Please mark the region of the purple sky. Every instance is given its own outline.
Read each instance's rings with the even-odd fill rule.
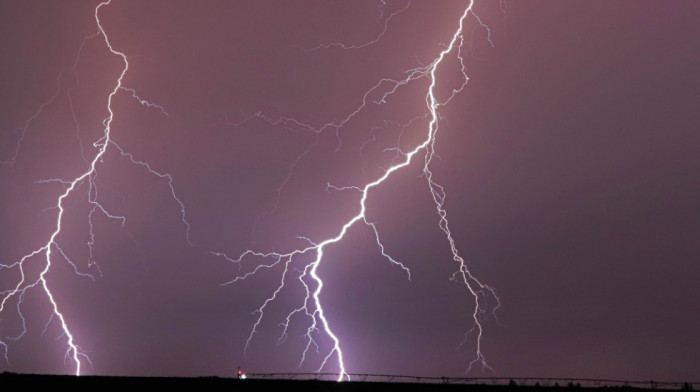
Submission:
[[[317,371],[333,343],[321,329],[299,369],[310,318],[297,314],[291,320],[285,341],[278,343],[287,314],[303,303],[304,288],[296,279],[313,254],[293,259],[285,286],[267,307],[245,356],[243,350],[260,308],[280,284],[282,263],[232,285],[220,285],[274,260],[246,257],[240,266],[210,252],[222,252],[235,259],[247,250],[285,253],[310,245],[298,235],[318,243],[337,235],[342,225],[359,211],[359,192],[326,187],[362,186],[380,177],[389,166],[426,138],[428,75],[399,88],[382,104],[375,103],[391,86],[387,82],[366,96],[366,106],[340,127],[322,127],[349,117],[362,103],[366,93],[383,78],[404,79],[406,70],[428,66],[449,43],[468,1],[355,1],[116,1],[100,9],[100,21],[113,47],[127,56],[129,66],[121,85],[163,110],[143,105],[126,90],[118,90],[112,101],[111,141],[158,173],[171,176],[175,199],[167,179],[131,162],[111,143],[96,165],[92,194],[85,180],[63,200],[64,215],[55,241],[81,272],[95,275],[95,280],[77,275],[53,245],[46,281],[76,343],[93,363],[83,362],[82,374],[139,375],[231,375],[238,364],[249,372]],[[483,319],[482,351],[497,376],[566,377],[696,381],[700,364],[700,75],[700,1],[476,1],[474,14],[466,17],[461,52],[470,79],[467,86],[442,108],[431,171],[447,194],[444,203],[455,244],[475,278],[496,289],[502,303],[496,316]],[[56,229],[58,199],[67,186],[38,180],[78,178],[99,151],[92,145],[102,137],[109,99],[124,65],[99,36],[94,14],[98,1],[0,1],[0,259],[7,266],[45,245]],[[375,224],[386,253],[412,270],[411,277],[383,257],[371,226],[355,224],[341,242],[326,247],[318,273],[325,281],[320,299],[332,330],[339,338],[347,372],[462,376],[476,353],[476,334],[469,335],[475,303],[464,285],[450,279],[457,268],[423,172],[424,150],[414,161],[368,193],[366,218]],[[68,341],[44,291],[39,285],[7,298],[0,316],[0,339],[6,346],[9,363],[0,360],[0,371],[74,374],[75,362],[64,358]],[[436,96],[443,101],[463,82],[455,50],[437,70]],[[46,264],[45,252],[24,262],[25,286],[36,281]],[[21,281],[20,267],[0,268],[2,299]],[[339,371],[335,353],[322,370]],[[191,245],[177,200],[184,204]],[[90,200],[126,222],[105,216]],[[476,365],[470,375],[494,374]]]

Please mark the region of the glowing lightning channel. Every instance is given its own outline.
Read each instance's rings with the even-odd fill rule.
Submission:
[[[95,174],[97,163],[105,152],[110,140],[110,128],[114,115],[111,105],[113,96],[121,89],[122,80],[129,66],[126,55],[113,49],[99,19],[99,9],[112,1],[108,0],[99,4],[94,11],[95,19],[101,34],[104,38],[106,44],[112,53],[121,57],[124,62],[124,67],[118,79],[117,84],[109,95],[107,108],[109,115],[105,123],[104,135],[99,146],[98,152],[92,160],[88,170],[72,181],[64,192],[58,199],[57,207],[59,211],[56,224],[56,228],[45,245],[39,249],[23,257],[19,262],[19,266],[22,277],[16,287],[5,297],[0,305],[0,313],[9,298],[18,293],[23,294],[26,289],[33,287],[40,283],[52,306],[53,314],[59,319],[62,330],[68,340],[67,356],[71,357],[75,365],[75,374],[80,376],[81,366],[80,356],[87,357],[79,349],[62,313],[48,285],[46,276],[51,266],[51,256],[52,248],[57,247],[56,238],[61,231],[61,224],[64,212],[63,202],[82,182]],[[20,289],[25,280],[23,264],[26,260],[42,252],[46,254],[46,264],[39,276],[38,280],[24,288]]]
[[[383,28],[377,36],[372,40],[359,44],[351,45],[338,42],[332,43],[320,44],[313,48],[309,49],[301,49],[306,52],[312,52],[321,49],[326,49],[334,47],[345,49],[361,49],[371,45],[379,41],[386,33],[391,19],[407,10],[410,7],[411,1],[409,0],[404,7],[391,13],[385,20],[384,18]],[[378,7],[380,21],[383,16],[383,7],[387,5],[383,0]]]
[[[474,0],[470,0],[459,21],[459,26],[452,36],[451,40],[430,64],[405,71],[405,79],[395,80],[388,78],[382,79],[364,94],[362,104],[341,121],[326,124],[317,129],[292,119],[282,117],[278,120],[267,119],[260,113],[250,116],[261,118],[272,124],[276,122],[287,126],[292,123],[295,129],[313,130],[317,134],[326,129],[334,129],[339,140],[339,129],[360,112],[368,103],[368,95],[387,83],[390,87],[375,104],[381,104],[399,88],[413,81],[426,77],[430,82],[425,98],[428,111],[429,122],[425,139],[410,151],[403,151],[398,148],[394,149],[402,159],[395,159],[379,178],[361,187],[357,186],[338,187],[328,184],[327,189],[360,191],[359,212],[342,226],[337,235],[317,243],[302,237],[311,245],[286,253],[272,252],[265,253],[248,250],[235,259],[220,252],[210,252],[240,266],[245,258],[253,257],[274,260],[267,264],[260,264],[251,271],[222,285],[227,285],[250,277],[261,271],[271,269],[283,263],[282,276],[275,290],[254,313],[257,317],[243,351],[247,351],[263,317],[265,308],[273,301],[285,286],[290,264],[295,257],[313,253],[313,261],[307,264],[297,278],[306,290],[306,295],[300,306],[292,311],[281,325],[283,329],[280,341],[286,340],[290,319],[299,313],[308,317],[311,323],[306,333],[307,344],[302,356],[300,364],[304,362],[308,351],[313,344],[318,352],[318,345],[313,337],[320,326],[333,343],[332,348],[325,356],[318,371],[322,370],[330,358],[335,354],[339,369],[337,381],[348,379],[339,340],[333,331],[326,317],[320,298],[324,284],[318,273],[326,247],[341,241],[352,226],[360,221],[372,229],[382,255],[393,264],[402,268],[411,276],[408,268],[385,253],[376,225],[366,219],[366,204],[370,190],[381,185],[395,172],[409,165],[417,154],[425,149],[423,170],[439,216],[439,227],[444,232],[449,243],[453,258],[459,266],[452,279],[459,277],[475,300],[475,307],[472,317],[477,336],[476,358],[469,364],[468,372],[478,362],[486,369],[490,369],[481,350],[482,332],[482,320],[487,307],[487,297],[494,297],[497,304],[491,313],[498,309],[500,302],[494,289],[482,283],[471,274],[464,260],[459,254],[449,227],[444,207],[445,193],[443,188],[433,180],[430,164],[435,154],[435,142],[438,129],[438,120],[442,118],[438,112],[438,108],[450,102],[453,97],[463,90],[469,80],[461,51],[463,44],[463,29],[466,17],[471,13],[480,25],[485,26],[473,11]],[[458,88],[454,88],[449,96],[442,102],[435,97],[437,77],[436,73],[446,56],[456,50],[463,82]],[[314,281],[315,289],[311,289],[308,280]]]
[[[52,253],[54,248],[72,268],[78,276],[94,279],[92,275],[79,272],[77,267],[58,244],[57,238],[61,232],[64,213],[64,201],[85,183],[88,184],[88,203],[93,205],[88,215],[90,240],[87,244],[90,254],[88,266],[96,265],[92,259],[92,246],[95,239],[92,221],[93,214],[98,210],[109,218],[120,220],[123,227],[125,223],[125,217],[111,214],[97,201],[97,188],[95,182],[97,174],[97,166],[102,160],[108,147],[112,145],[120,152],[121,156],[129,159],[133,164],[143,167],[156,176],[167,179],[173,197],[180,207],[182,220],[186,227],[186,241],[191,245],[189,234],[190,226],[186,219],[184,203],[176,196],[171,175],[153,170],[149,164],[135,159],[130,153],[126,152],[111,139],[111,128],[114,118],[112,103],[113,97],[121,90],[126,91],[142,105],[159,109],[165,116],[169,115],[162,106],[151,103],[139,97],[134,89],[124,87],[122,82],[129,68],[129,63],[125,54],[113,48],[99,18],[100,9],[110,4],[112,0],[104,0],[95,7],[94,16],[99,32],[84,38],[73,66],[76,84],[68,89],[68,98],[71,111],[77,128],[78,123],[74,112],[71,93],[78,83],[76,69],[85,41],[101,35],[109,51],[122,59],[124,65],[115,84],[107,99],[108,116],[103,120],[103,135],[92,144],[97,149],[97,153],[89,163],[85,158],[82,141],[78,132],[81,154],[88,165],[85,172],[70,181],[59,179],[43,179],[36,183],[58,182],[64,186],[66,190],[57,198],[57,203],[53,208],[57,209],[56,227],[45,244],[39,248],[23,256],[20,260],[8,265],[0,263],[0,270],[19,268],[20,279],[14,288],[0,292],[3,297],[0,303],[0,315],[4,310],[6,305],[12,297],[17,296],[17,311],[22,323],[22,330],[19,335],[9,339],[16,340],[26,333],[25,319],[20,309],[26,292],[30,289],[40,286],[51,304],[52,312],[44,328],[44,333],[55,318],[60,322],[62,333],[67,339],[66,358],[70,358],[75,365],[75,375],[81,375],[82,359],[91,363],[89,358],[78,345],[58,304],[49,286],[47,277],[52,265]],[[25,122],[13,156],[10,161],[0,163],[14,164],[18,156],[21,143],[31,122],[43,113],[44,109],[56,99],[61,89],[60,83],[65,68],[57,78],[57,91],[48,101],[42,103],[38,111]],[[25,266],[32,258],[45,254],[45,264],[37,279],[29,282],[25,272]],[[0,340],[5,359],[9,363],[7,342]]]
[[[165,109],[160,105],[152,103],[138,96],[135,90],[131,88],[127,88],[122,86],[119,88],[121,89],[130,93],[131,93],[132,97],[136,99],[141,105],[148,107],[153,107],[159,109],[165,116],[169,116],[169,113],[165,111]]]

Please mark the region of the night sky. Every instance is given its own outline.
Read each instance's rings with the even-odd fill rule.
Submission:
[[[300,366],[311,318],[295,314],[281,342],[284,318],[303,303],[304,287],[297,278],[314,258],[313,251],[290,261],[284,288],[270,301],[245,354],[244,347],[259,314],[254,313],[277,289],[284,270],[281,263],[232,284],[221,285],[275,260],[251,256],[232,262],[246,251],[289,253],[338,235],[343,224],[359,212],[360,193],[355,189],[376,180],[427,137],[430,113],[426,104],[430,75],[414,79],[380,101],[394,81],[406,78],[408,70],[429,66],[449,42],[469,1],[187,1],[115,0],[99,10],[99,18],[113,48],[128,57],[129,68],[112,100],[111,142],[96,163],[91,182],[82,180],[61,203],[64,210],[45,279],[74,339],[92,365],[83,359],[82,374],[157,376],[232,375],[239,364],[248,372],[314,372],[333,347],[321,328]],[[700,364],[700,1],[574,0],[492,1],[477,1],[465,21],[460,52],[470,81],[441,108],[430,171],[445,191],[444,206],[455,245],[474,276],[497,291],[501,304],[494,318],[495,297],[484,297],[482,352],[494,373],[476,364],[469,375],[698,381]],[[67,338],[42,286],[28,287],[46,266],[46,251],[13,265],[48,243],[58,224],[58,199],[68,186],[54,179],[72,181],[87,171],[104,136],[109,100],[125,63],[109,49],[94,17],[98,2],[1,0],[0,13],[0,265],[0,290],[6,299],[0,317],[0,352],[8,355],[0,371],[73,374],[76,364],[66,356]],[[368,193],[366,219],[375,225],[385,253],[411,270],[411,276],[383,256],[371,225],[355,223],[340,242],[325,247],[318,273],[324,282],[320,299],[332,331],[338,336],[347,372],[443,376],[463,376],[476,354],[476,334],[470,333],[475,302],[464,284],[452,278],[457,269],[423,170],[424,151]],[[435,94],[443,102],[463,83],[456,48],[437,68]],[[322,371],[339,371],[335,353]]]

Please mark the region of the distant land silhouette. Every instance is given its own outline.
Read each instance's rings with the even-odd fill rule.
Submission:
[[[61,389],[68,388],[72,391],[93,391],[97,388],[157,387],[162,388],[197,388],[197,390],[209,390],[220,389],[243,391],[271,390],[334,391],[433,391],[497,392],[518,391],[522,392],[543,390],[547,391],[604,390],[638,390],[651,391],[692,390],[698,383],[678,382],[635,382],[611,381],[620,385],[603,384],[598,386],[582,385],[574,379],[568,382],[562,383],[562,379],[544,379],[540,382],[533,378],[515,378],[506,382],[500,378],[498,383],[459,382],[460,378],[435,378],[400,376],[380,376],[397,379],[393,381],[375,381],[376,376],[367,375],[363,381],[361,376],[346,382],[312,379],[252,378],[243,379],[216,377],[126,377],[106,376],[82,376],[19,374],[5,372],[0,375],[0,386],[42,387],[47,386]],[[519,384],[517,380],[528,380]],[[410,378],[413,382],[404,382]],[[581,380],[593,382],[595,380]]]

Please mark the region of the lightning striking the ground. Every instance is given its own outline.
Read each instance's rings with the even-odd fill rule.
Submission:
[[[59,323],[62,337],[65,337],[66,345],[65,358],[71,361],[75,375],[80,375],[85,363],[91,363],[86,351],[79,345],[79,338],[71,331],[70,322],[61,310],[62,307],[51,288],[51,270],[58,259],[62,259],[71,266],[77,276],[96,280],[92,274],[80,272],[80,268],[69,257],[60,246],[58,237],[62,234],[62,225],[68,212],[67,199],[77,196],[80,191],[88,193],[83,196],[91,207],[88,216],[90,241],[86,244],[89,250],[88,268],[95,265],[99,272],[99,267],[93,259],[93,246],[96,240],[93,228],[93,218],[95,213],[100,212],[106,217],[119,222],[123,228],[126,222],[126,217],[111,213],[98,199],[98,187],[95,180],[98,174],[98,167],[104,162],[106,153],[110,145],[117,149],[121,156],[129,159],[133,164],[143,167],[152,174],[167,179],[173,197],[180,206],[182,220],[186,228],[186,240],[191,244],[189,236],[190,226],[186,219],[184,205],[174,192],[172,175],[156,172],[149,164],[135,159],[132,154],[124,151],[112,138],[112,127],[115,117],[113,106],[113,99],[120,91],[128,93],[142,105],[160,110],[163,115],[169,116],[162,106],[151,103],[139,97],[134,89],[123,86],[123,80],[129,69],[129,64],[126,54],[114,48],[100,20],[100,11],[112,2],[107,0],[99,3],[94,10],[94,20],[99,32],[84,38],[80,46],[72,69],[75,79],[74,85],[67,89],[66,95],[76,127],[76,132],[83,160],[88,164],[86,170],[70,180],[54,178],[38,180],[37,184],[60,183],[65,189],[57,198],[56,203],[51,209],[57,211],[54,229],[43,245],[21,257],[18,261],[8,264],[0,264],[0,270],[18,271],[19,278],[15,286],[1,292],[0,315],[6,317],[12,300],[16,301],[16,312],[21,321],[22,329],[17,335],[0,341],[6,362],[10,364],[9,341],[19,340],[26,332],[26,322],[22,307],[25,296],[30,290],[42,290],[50,306],[51,312],[44,328],[44,334],[55,320]],[[102,37],[110,54],[119,58],[123,66],[107,98],[106,109],[108,116],[101,122],[104,126],[101,136],[91,144],[96,150],[91,160],[86,160],[82,140],[71,93],[78,84],[78,75],[77,68],[84,45],[89,40],[98,36]],[[62,91],[61,82],[68,68],[64,68],[57,78],[57,86],[55,92],[24,124],[11,159],[0,163],[8,165],[15,164],[21,152],[21,145],[32,123],[44,113],[45,109],[56,101]],[[33,277],[26,271],[34,268],[40,268],[39,276]]]
[[[258,216],[253,225],[251,237],[255,236],[256,226],[260,220],[276,211],[287,183],[292,179],[296,168],[319,144],[321,135],[331,131],[337,140],[336,153],[343,148],[343,130],[370,107],[387,104],[399,90],[422,81],[427,84],[424,94],[425,112],[401,122],[387,120],[371,129],[370,136],[360,147],[360,153],[365,161],[365,149],[377,140],[377,133],[386,128],[395,128],[400,130],[395,146],[382,150],[394,154],[389,165],[382,168],[383,174],[362,185],[338,185],[327,183],[326,192],[348,192],[357,194],[356,213],[323,240],[315,240],[302,236],[296,237],[306,245],[286,252],[262,252],[249,249],[234,259],[223,252],[209,252],[239,266],[256,259],[262,261],[250,270],[221,285],[225,286],[242,281],[269,270],[281,269],[281,275],[273,291],[254,312],[254,322],[245,342],[244,353],[249,351],[268,307],[279,298],[287,285],[299,285],[305,294],[293,309],[282,321],[279,342],[287,340],[292,323],[299,318],[306,320],[304,348],[300,355],[299,366],[303,364],[312,350],[320,355],[319,372],[334,360],[337,364],[339,382],[348,378],[341,341],[327,315],[321,295],[328,289],[319,271],[329,247],[344,241],[350,228],[360,225],[369,230],[382,257],[411,280],[411,270],[407,265],[392,256],[381,240],[382,235],[377,223],[369,218],[367,212],[371,191],[380,188],[397,172],[418,161],[422,154],[421,176],[427,183],[439,219],[438,224],[448,243],[453,260],[458,266],[452,278],[461,282],[475,301],[472,317],[476,346],[475,358],[468,364],[468,371],[477,363],[485,370],[491,370],[482,351],[483,322],[497,310],[501,303],[494,289],[478,280],[469,270],[465,261],[459,253],[450,229],[444,204],[446,197],[444,188],[434,180],[431,164],[436,156],[435,143],[440,123],[447,120],[439,111],[465,88],[469,80],[462,51],[464,44],[464,28],[470,14],[476,23],[488,32],[488,42],[492,45],[489,27],[473,12],[474,0],[468,2],[448,43],[442,45],[438,55],[429,62],[403,71],[403,78],[383,77],[364,92],[358,104],[343,117],[319,126],[313,126],[295,118],[281,115],[271,116],[259,111],[238,122],[229,122],[230,126],[237,127],[252,121],[261,121],[271,126],[313,135],[314,141],[292,160],[282,181],[278,186],[272,207]],[[101,23],[100,14],[113,1],[107,0],[99,3],[93,11],[97,32],[83,38],[72,66],[62,69],[56,80],[56,90],[25,122],[10,158],[0,164],[15,165],[22,152],[22,143],[36,120],[65,93],[75,127],[81,157],[86,169],[71,179],[56,178],[38,179],[37,184],[59,184],[63,189],[50,209],[57,211],[53,231],[42,245],[9,264],[0,264],[0,272],[18,271],[19,278],[11,288],[1,292],[0,314],[7,318],[14,308],[22,326],[18,333],[0,342],[6,361],[10,362],[11,343],[23,337],[27,330],[23,307],[26,294],[32,290],[41,291],[52,309],[43,328],[45,334],[52,323],[58,323],[65,342],[65,357],[69,359],[76,375],[80,375],[86,363],[91,363],[86,351],[79,345],[80,339],[70,327],[71,322],[63,311],[61,303],[52,290],[52,267],[61,260],[68,264],[76,276],[96,281],[96,275],[84,271],[61,246],[60,239],[66,217],[70,212],[67,201],[83,197],[90,207],[87,216],[89,231],[87,269],[94,268],[102,277],[102,270],[94,258],[94,247],[97,240],[93,223],[96,215],[101,214],[124,228],[128,220],[126,216],[114,213],[100,201],[96,179],[109,150],[136,166],[167,182],[172,199],[178,204],[187,244],[191,246],[190,227],[183,202],[176,193],[171,174],[158,171],[123,148],[113,137],[113,126],[116,114],[112,102],[118,93],[130,97],[148,110],[154,110],[167,118],[170,114],[164,107],[140,96],[135,89],[123,84],[130,65],[126,54],[113,46],[109,35]],[[105,109],[108,114],[102,121],[104,127],[98,138],[89,144],[83,140],[72,94],[79,84],[78,64],[87,41],[98,38],[102,39],[110,55],[119,59],[122,67],[107,96]],[[328,50],[361,50],[376,44],[387,34],[391,21],[407,11],[412,4],[408,0],[404,6],[394,11],[385,13],[386,2],[381,2],[378,9],[381,32],[372,40],[359,44],[332,43],[301,50],[306,53]],[[455,61],[462,80],[442,98],[438,92],[439,70],[450,61]],[[411,147],[405,147],[402,138],[408,129],[418,128],[422,122],[426,125],[420,141]],[[322,352],[321,336],[331,342],[331,348]],[[74,80],[70,87],[62,86],[71,72]],[[38,267],[41,271],[35,276],[27,271]],[[87,147],[91,145],[95,150],[91,153]]]
[[[180,377],[259,375],[371,381],[371,373],[443,381],[497,376],[572,377],[692,381],[699,363],[694,347],[699,347],[697,238],[700,234],[697,89],[699,1],[633,1],[544,0],[536,4],[503,0],[394,0],[300,1],[82,0],[46,1],[3,0],[0,9],[0,373]]]
[[[474,310],[471,316],[473,326],[470,331],[476,333],[476,347],[475,358],[467,365],[467,372],[477,363],[485,370],[493,370],[487,362],[482,350],[483,321],[492,316],[501,304],[495,290],[475,277],[460,254],[450,229],[444,204],[446,196],[444,188],[435,181],[430,163],[436,157],[435,144],[441,117],[439,109],[465,88],[469,79],[462,53],[464,27],[469,15],[489,33],[488,41],[492,45],[489,29],[473,11],[474,0],[468,2],[449,41],[441,52],[429,64],[406,70],[402,79],[383,78],[367,91],[362,98],[361,104],[342,119],[315,128],[296,119],[284,117],[274,118],[268,117],[259,112],[247,118],[243,122],[257,118],[274,126],[281,125],[292,131],[311,131],[317,135],[329,130],[335,131],[339,150],[342,146],[341,129],[370,104],[379,105],[385,103],[400,89],[418,80],[427,79],[429,83],[424,97],[427,113],[409,120],[404,124],[397,124],[404,130],[416,120],[423,118],[429,120],[422,141],[409,150],[403,150],[399,147],[387,149],[395,151],[396,155],[390,166],[385,168],[383,175],[361,186],[338,186],[328,183],[326,191],[350,191],[358,193],[357,213],[343,224],[334,234],[321,241],[313,241],[305,237],[299,237],[309,245],[286,252],[259,252],[249,249],[235,259],[222,252],[210,252],[240,266],[246,259],[257,258],[265,260],[248,272],[233,279],[223,285],[232,284],[281,265],[282,272],[277,286],[270,296],[254,311],[255,319],[243,351],[248,351],[268,306],[276,300],[286,285],[299,283],[303,288],[306,295],[287,316],[281,325],[283,329],[279,341],[285,341],[290,323],[295,316],[305,317],[309,323],[305,333],[306,345],[298,365],[303,364],[312,346],[318,353],[319,345],[315,336],[321,331],[332,342],[331,347],[322,357],[319,373],[334,356],[338,369],[338,382],[349,378],[343,356],[342,345],[326,315],[321,297],[325,287],[323,279],[319,274],[319,268],[324,260],[324,252],[329,246],[342,242],[351,227],[360,224],[370,228],[381,254],[388,262],[404,271],[410,280],[411,276],[409,268],[389,255],[380,239],[380,233],[375,223],[367,218],[367,204],[372,190],[381,187],[392,175],[416,161],[417,156],[423,154],[422,175],[426,181],[439,218],[438,223],[446,238],[454,261],[459,266],[452,278],[461,281],[474,300]],[[462,83],[452,88],[448,96],[438,98],[437,93],[439,70],[446,62],[448,57],[454,58],[461,73]],[[385,18],[384,29],[374,40],[358,45],[348,45],[337,43],[320,45],[309,51],[332,49],[360,49],[375,43],[385,34],[390,19],[409,8],[410,2],[404,7]],[[276,209],[282,189],[291,176],[295,165],[309,152],[308,148],[295,160],[283,182],[278,189],[274,207],[268,214]],[[311,259],[294,275],[290,270],[290,264],[305,256]],[[371,94],[379,94],[380,99],[370,100]],[[373,141],[371,139],[362,144],[362,148]]]

